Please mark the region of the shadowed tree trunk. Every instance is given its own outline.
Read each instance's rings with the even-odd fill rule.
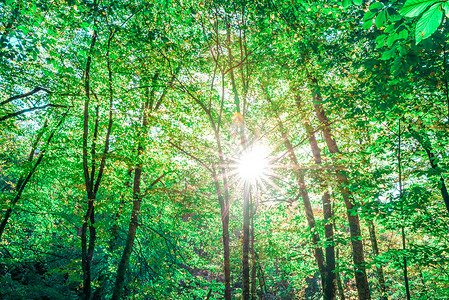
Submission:
[[[381,295],[380,299],[383,300],[388,300],[386,290],[385,280],[382,266],[380,265],[376,265],[376,267],[378,278],[379,287]],[[371,245],[372,247],[373,253],[377,258],[379,255],[379,251],[378,247],[377,240],[374,223],[372,220],[367,220],[368,224],[370,236]]]
[[[349,183],[348,179],[344,172],[337,170],[336,175],[339,190],[342,195],[347,211],[347,217],[349,224],[353,258],[358,296],[360,300],[366,300],[371,299],[370,291],[366,273],[363,249],[363,242],[361,236],[361,232],[359,218],[355,209],[354,200],[351,192],[347,187]],[[335,163],[339,160],[334,156],[341,153],[331,133],[330,122],[326,115],[322,106],[323,101],[318,88],[316,79],[312,77],[311,82],[312,86],[311,90],[313,97],[315,113],[321,124],[324,138],[330,153]]]
[[[129,264],[129,260],[131,255],[134,242],[136,235],[138,224],[138,219],[140,214],[141,200],[142,202],[140,185],[141,183],[141,177],[143,165],[138,163],[134,172],[133,189],[133,204],[131,218],[127,237],[125,247],[123,251],[122,257],[119,264],[117,272],[117,277],[112,298],[117,300],[121,299],[121,296],[124,285],[124,280],[127,269]],[[139,152],[139,157],[143,153],[143,146],[139,146],[138,150]]]
[[[254,221],[255,209],[254,204],[251,197],[251,204],[250,202],[251,208],[251,233],[250,231],[251,237],[251,299],[256,299],[256,276],[257,268],[255,255],[254,242]]]
[[[322,204],[325,223],[325,235],[326,239],[325,254],[326,258],[325,269],[325,275],[323,289],[324,298],[328,300],[336,299],[337,287],[335,268],[335,254],[334,237],[332,218],[333,216],[331,198],[329,193],[327,184],[320,175],[317,179],[324,192],[322,196]],[[298,94],[295,99],[295,100],[299,110],[303,118],[303,122],[311,149],[315,164],[320,165],[322,164],[321,151],[316,140],[314,130],[310,122],[304,114],[303,111],[303,107],[300,96]]]
[[[138,162],[134,170],[133,191],[133,204],[130,222],[126,241],[122,256],[118,266],[116,281],[114,287],[113,294],[111,299],[117,300],[121,299],[125,278],[137,233],[139,217],[141,212],[141,206],[143,197],[143,193],[141,191],[141,180],[143,168],[144,166],[142,162]],[[147,87],[146,101],[142,107],[141,117],[142,138],[139,142],[137,152],[137,161],[141,161],[145,150],[145,141],[148,132],[149,118],[149,113],[158,109],[165,95],[167,88],[164,91],[157,102],[155,104],[155,89],[156,83],[159,77],[159,73],[156,72],[152,79],[152,88],[151,94]],[[164,174],[150,184],[150,189],[162,179],[166,175]]]
[[[83,219],[81,231],[82,264],[83,276],[83,299],[91,299],[91,286],[92,282],[91,273],[91,265],[95,247],[96,234],[95,221],[95,202],[105,167],[107,155],[109,151],[109,143],[112,130],[113,118],[113,101],[112,74],[109,61],[109,48],[113,33],[109,36],[107,56],[108,77],[109,93],[108,124],[105,138],[105,142],[97,172],[97,163],[98,165],[96,150],[99,128],[100,108],[98,103],[96,107],[95,122],[90,157],[91,161],[91,165],[89,169],[88,141],[89,135],[89,109],[91,98],[91,92],[97,98],[96,94],[91,91],[90,74],[92,55],[97,39],[97,31],[94,31],[92,36],[89,53],[86,64],[86,68],[84,76],[84,88],[85,94],[83,122],[83,149],[82,153],[84,178],[87,196],[87,209]],[[89,231],[89,240],[87,237],[87,231]]]
[[[397,155],[398,169],[399,194],[399,198],[402,199],[403,195],[402,173],[401,148],[401,122],[399,119],[398,124],[398,151]],[[408,276],[407,261],[405,254],[404,253],[403,259],[404,269],[403,269],[405,285],[406,293],[407,300],[411,299],[409,284]],[[404,224],[401,227],[401,233],[403,250],[405,251],[406,249],[406,240],[404,228]]]
[[[88,155],[88,148],[87,150],[89,127],[89,115],[90,93],[90,70],[92,57],[91,57],[97,38],[97,32],[94,31],[91,42],[89,55],[87,59],[85,75],[85,92],[86,98],[84,103],[83,138],[83,170],[88,201],[88,206],[83,221],[81,232],[82,263],[83,279],[83,298],[87,300],[90,299],[91,293],[91,261],[93,256],[94,246],[96,236],[94,224],[94,203],[96,196],[94,192],[93,182],[95,173],[95,157],[92,155],[93,162],[91,166],[91,173],[89,176]],[[92,143],[92,154],[95,154],[95,137]],[[90,231],[89,240],[89,245],[88,247],[87,234],[88,226]],[[98,106],[97,108],[96,123],[98,125]],[[96,125],[95,128],[94,136],[97,134],[98,126]]]
[[[250,297],[250,278],[249,274],[250,274],[249,260],[249,256],[250,228],[250,209],[249,200],[251,189],[251,185],[246,181],[244,185],[243,208],[243,225],[242,229],[243,233],[242,248],[242,270],[243,268],[242,285],[243,299],[248,300]]]
[[[340,299],[341,300],[346,300],[343,287],[339,271],[336,275],[337,281],[338,292]],[[337,264],[339,257],[339,250],[337,247],[336,252],[336,266],[338,269],[338,262]],[[335,228],[335,223],[334,226]]]
[[[295,171],[295,173],[301,198],[303,201],[304,208],[308,225],[309,228],[312,234],[312,242],[314,246],[313,254],[315,258],[322,280],[321,280],[323,291],[325,290],[325,285],[327,281],[325,261],[323,251],[320,245],[320,237],[316,229],[316,222],[314,217],[312,208],[306,184],[305,185],[304,175],[300,168],[300,166],[292,145],[284,127],[276,111],[275,116],[277,124],[283,140],[284,145],[288,153],[291,162]],[[271,103],[273,107],[274,105],[268,95],[268,91],[266,91],[266,96],[267,102]],[[273,108],[275,110],[274,106]]]

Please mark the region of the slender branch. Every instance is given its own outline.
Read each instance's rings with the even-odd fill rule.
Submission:
[[[30,92],[14,96],[7,99],[0,103],[0,106],[2,106],[14,100],[28,97],[40,91],[43,91],[50,94],[54,92],[52,92],[42,87],[38,87],[30,91]]]
[[[106,54],[108,74],[109,99],[109,112],[108,125],[103,153],[97,177],[94,188],[94,193],[96,194],[99,188],[102,177],[104,170],[106,159],[109,149],[110,135],[111,135],[113,120],[112,116],[113,114],[113,97],[114,93],[112,85],[112,73],[110,61],[110,45],[115,33],[115,31],[110,34],[108,41],[108,49]]]
[[[168,174],[173,172],[174,171],[170,171],[166,172],[160,176],[151,183],[149,188],[146,189],[142,195],[142,198],[146,196],[158,182],[159,182]]]
[[[22,110],[0,117],[0,121],[2,121],[18,116],[23,114],[29,112],[40,109],[44,109],[48,107],[69,108],[68,107],[70,106],[51,104],[46,104],[46,105],[35,107],[30,108]]]
[[[91,57],[96,40],[98,32],[94,31],[91,42],[90,48],[90,52],[86,62],[85,79],[85,93],[86,97],[84,105],[83,140],[83,165],[84,177],[87,191],[90,196],[92,191],[92,187],[90,185],[90,179],[88,167],[88,153],[87,146],[89,127],[89,113],[90,91],[90,73]]]
[[[174,142],[169,141],[169,144],[176,148],[182,152],[198,162],[210,172],[213,173],[213,172],[202,160],[191,154],[185,150],[173,143]]]

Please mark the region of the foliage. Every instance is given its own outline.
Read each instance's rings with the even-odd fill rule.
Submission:
[[[447,130],[449,118],[447,2],[431,0],[315,2],[293,1],[187,1],[125,0],[5,1],[0,4],[0,136],[0,212],[5,227],[0,231],[0,299],[76,299],[85,297],[82,245],[83,228],[88,228],[93,251],[91,269],[92,298],[107,299],[113,297],[119,265],[127,247],[133,214],[137,213],[137,227],[122,294],[125,299],[222,299],[226,292],[226,229],[229,235],[230,290],[233,298],[245,297],[242,255],[249,254],[252,294],[263,299],[323,299],[325,275],[318,262],[318,248],[327,259],[334,248],[335,298],[355,299],[361,292],[356,277],[361,267],[354,262],[354,241],[362,241],[364,265],[372,299],[382,297],[381,269],[385,278],[386,293],[390,299],[407,298],[407,289],[416,299],[448,299],[449,243],[449,196],[446,189],[449,163]],[[246,193],[246,185],[237,170],[240,159],[249,148],[264,145],[268,167]],[[250,200],[250,249],[244,248],[243,208]],[[102,170],[94,203],[87,195],[85,172],[94,179]],[[360,235],[355,237],[353,217],[360,219]],[[331,217],[326,214],[326,191],[331,205]],[[93,218],[89,214],[89,205],[93,203]],[[312,209],[308,212],[306,194]],[[135,209],[140,198],[140,211]],[[331,139],[338,147],[332,149]]]

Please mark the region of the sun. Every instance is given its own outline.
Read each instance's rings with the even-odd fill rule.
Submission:
[[[259,180],[266,175],[266,172],[268,168],[268,162],[267,158],[268,154],[266,149],[262,146],[253,146],[253,147],[244,152],[238,162],[237,168],[237,172],[242,179],[248,181],[255,181]]]

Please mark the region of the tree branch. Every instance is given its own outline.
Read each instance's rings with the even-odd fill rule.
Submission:
[[[38,87],[27,93],[22,94],[11,97],[4,101],[0,103],[0,106],[2,106],[14,100],[27,97],[32,95],[40,91],[44,91],[49,94],[54,93],[46,89],[41,87]]]
[[[46,105],[35,107],[30,108],[18,111],[18,112],[13,113],[0,117],[0,121],[3,121],[16,116],[29,112],[40,109],[44,109],[48,107],[56,107],[67,108],[68,106],[52,104],[46,104]]]
[[[200,159],[189,153],[185,150],[173,143],[174,142],[169,141],[169,145],[170,143],[171,145],[179,150],[190,157],[198,162],[210,172],[213,173],[213,171]]]

